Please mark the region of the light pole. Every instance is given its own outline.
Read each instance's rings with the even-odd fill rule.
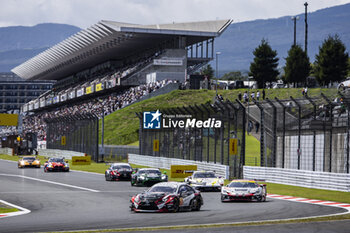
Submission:
[[[306,2],[304,3],[305,9],[305,52],[307,55],[307,46],[308,30],[307,15],[307,9],[308,3]]]
[[[294,46],[296,46],[296,20],[299,20],[299,16],[294,16],[290,18],[294,21]]]
[[[220,52],[216,52],[216,98],[218,95],[218,90],[217,92],[218,84],[218,56],[222,53]]]

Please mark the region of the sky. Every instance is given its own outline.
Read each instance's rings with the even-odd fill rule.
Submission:
[[[0,0],[0,27],[13,26],[33,26],[40,23],[60,23],[73,25],[82,28],[86,28],[96,23],[101,20],[108,20],[139,24],[149,24],[198,21],[222,19],[233,19],[234,23],[259,19],[277,18],[282,16],[299,14],[304,12],[304,4],[305,0]],[[313,12],[319,9],[350,3],[350,0],[308,0],[308,12]]]

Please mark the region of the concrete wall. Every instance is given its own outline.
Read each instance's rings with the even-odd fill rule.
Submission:
[[[71,159],[73,155],[74,156],[85,156],[85,154],[80,152],[70,151],[66,150],[50,149],[39,149],[38,152],[38,154],[42,156],[53,157],[64,157],[66,159]]]
[[[341,191],[350,192],[350,174],[344,173],[317,172],[301,170],[263,167],[244,166],[243,171],[243,175],[245,179],[255,179],[264,180],[267,182],[298,186],[311,188],[333,190]]]
[[[104,148],[104,153],[105,157],[117,158],[126,159],[128,158],[128,153],[137,154],[139,153],[139,147],[137,146],[133,146],[115,145],[105,145]],[[101,152],[101,145],[99,145]]]
[[[11,155],[12,155],[12,148],[0,148],[0,154]]]
[[[217,164],[212,163],[202,162],[190,160],[185,160],[172,158],[158,157],[142,155],[134,154],[129,154],[128,158],[128,162],[134,164],[146,166],[153,167],[157,168],[170,169],[171,165],[197,165],[197,170],[206,170],[215,171],[216,174],[225,178],[225,179],[229,179],[229,166],[223,165],[216,163]]]
[[[315,171],[329,171],[330,163],[331,160],[331,172],[342,173],[346,173],[346,133],[340,133],[332,135],[332,158],[330,158],[330,136],[329,132],[324,133],[322,132],[316,132],[315,149]],[[309,135],[301,135],[301,144],[300,167],[303,170],[313,170],[313,134]],[[285,136],[285,168],[292,169],[297,169],[298,163],[298,155],[297,151],[298,147],[298,136]],[[282,167],[282,137],[277,137],[277,148],[276,167]]]

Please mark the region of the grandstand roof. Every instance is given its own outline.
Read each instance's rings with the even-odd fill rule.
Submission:
[[[81,31],[48,49],[11,70],[12,72],[25,79],[58,80],[80,71],[109,60],[120,60],[130,55],[143,48],[150,48],[166,40],[179,36],[183,36],[187,37],[186,46],[197,43],[201,41],[219,36],[230,24],[232,20],[223,20],[183,23],[162,24],[150,25],[141,25],[108,21],[103,20],[88,28]]]

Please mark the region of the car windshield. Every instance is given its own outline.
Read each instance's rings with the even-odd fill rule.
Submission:
[[[148,192],[159,192],[170,193],[174,193],[176,191],[176,187],[166,186],[154,186],[150,188]]]
[[[195,178],[216,178],[215,174],[212,172],[199,172],[201,173],[196,173],[192,176]]]
[[[63,163],[65,161],[61,158],[50,158],[49,162]]]
[[[24,157],[23,160],[29,161],[33,161],[36,159],[33,157]]]
[[[139,174],[152,174],[161,175],[161,172],[158,170],[141,170],[140,169]]]
[[[241,188],[254,188],[258,187],[256,183],[250,182],[231,182],[228,186],[228,187]]]
[[[124,169],[131,169],[131,167],[127,165],[116,165],[112,167],[113,170]]]

